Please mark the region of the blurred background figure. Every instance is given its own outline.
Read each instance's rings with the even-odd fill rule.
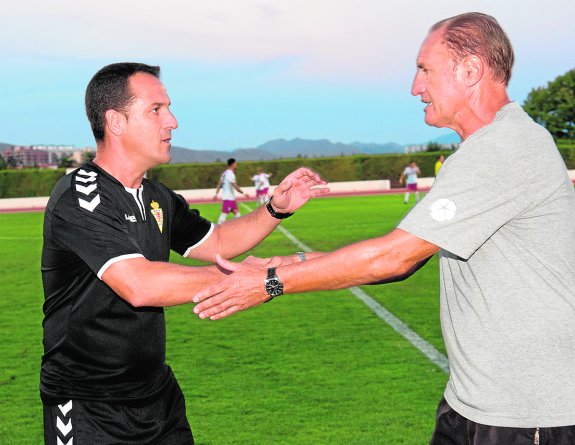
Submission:
[[[403,180],[406,179],[406,190],[404,198],[404,204],[407,204],[409,200],[409,196],[410,192],[414,192],[416,202],[420,201],[419,200],[419,195],[417,187],[417,178],[419,173],[420,175],[420,170],[414,161],[411,161],[409,165],[405,168],[402,174],[399,179],[399,183],[403,184]]]
[[[270,184],[269,179],[272,175],[272,173],[265,173],[262,167],[259,167],[256,174],[252,178],[255,184],[256,196],[256,202],[257,206],[265,204],[268,198]]]
[[[439,155],[436,159],[436,161],[434,167],[434,175],[437,176],[442,165],[445,159],[444,155]]]
[[[222,211],[218,220],[218,224],[224,223],[229,213],[232,211],[237,219],[241,214],[238,208],[235,196],[235,190],[247,197],[249,196],[242,191],[240,187],[237,185],[236,180],[235,171],[237,167],[237,163],[234,158],[230,158],[227,162],[228,167],[222,174],[216,188],[214,199],[217,199],[219,191],[222,188]]]

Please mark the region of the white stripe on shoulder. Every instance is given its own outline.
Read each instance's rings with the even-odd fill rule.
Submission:
[[[96,183],[94,183],[87,186],[83,186],[79,184],[75,184],[77,185],[75,186],[77,191],[82,193],[86,195],[88,195],[98,188]]]
[[[91,212],[93,212],[95,208],[99,205],[101,201],[99,193],[90,201],[79,198],[78,197],[79,206]]]
[[[206,234],[199,242],[194,245],[189,247],[184,254],[183,257],[187,257],[192,250],[198,247],[202,244],[210,237],[213,232],[215,227],[215,223],[212,223],[209,230]]]
[[[77,192],[81,193],[87,197],[88,195],[97,190],[97,185],[96,180],[98,175],[94,172],[88,172],[82,169],[81,169],[76,172],[75,179],[75,188]],[[78,202],[81,207],[91,212],[100,204],[100,195],[98,193],[92,200],[84,199],[78,197]],[[87,184],[89,185],[83,185],[79,183]]]
[[[98,177],[97,173],[93,172],[86,172],[86,171],[82,169],[76,172],[75,180],[84,183],[92,182],[96,181],[97,175]]]
[[[78,176],[79,175],[92,177],[96,177],[97,175],[97,173],[92,171],[86,171],[83,169],[81,169],[77,171]]]
[[[102,280],[102,277],[106,270],[113,264],[120,261],[141,257],[145,257],[141,254],[125,254],[127,255],[122,255],[111,259],[106,262],[99,271],[97,275],[100,280]]]

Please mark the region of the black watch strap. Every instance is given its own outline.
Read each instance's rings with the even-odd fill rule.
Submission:
[[[270,298],[266,301],[270,301],[276,297],[283,295],[283,284],[279,278],[276,273],[276,268],[271,266],[268,270],[267,277],[265,281],[265,290],[267,294]]]
[[[266,202],[266,207],[271,216],[277,219],[285,219],[293,215],[293,213],[280,213],[275,211],[272,206],[271,203],[273,196]]]

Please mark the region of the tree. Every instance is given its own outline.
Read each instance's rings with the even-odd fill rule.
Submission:
[[[426,150],[428,152],[434,152],[441,151],[443,148],[439,143],[430,141],[427,145]]]
[[[575,68],[562,75],[557,77],[555,80],[548,82],[547,87],[541,87],[533,89],[528,95],[523,105],[526,112],[538,123],[545,127],[552,134],[555,139],[575,139]]]
[[[71,168],[74,163],[73,159],[72,159],[69,157],[63,156],[65,157],[60,158],[58,166],[60,168]]]
[[[90,161],[94,159],[96,155],[94,151],[90,150],[85,150],[82,156],[83,161]]]
[[[14,168],[18,167],[19,163],[15,157],[12,155],[10,154],[6,156],[5,160],[7,164],[8,168]]]
[[[7,168],[7,163],[1,155],[0,156],[0,170],[3,170]]]

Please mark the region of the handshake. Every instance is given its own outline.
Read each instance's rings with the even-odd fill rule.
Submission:
[[[201,319],[208,318],[215,320],[229,316],[236,312],[250,308],[269,301],[275,297],[283,294],[283,284],[281,280],[276,274],[276,268],[306,261],[306,255],[302,252],[297,252],[294,256],[276,256],[269,258],[260,258],[249,256],[241,262],[237,263],[224,259],[218,254],[215,258],[217,267],[226,276],[216,284],[210,286],[194,296],[193,302],[198,303],[193,310]]]

